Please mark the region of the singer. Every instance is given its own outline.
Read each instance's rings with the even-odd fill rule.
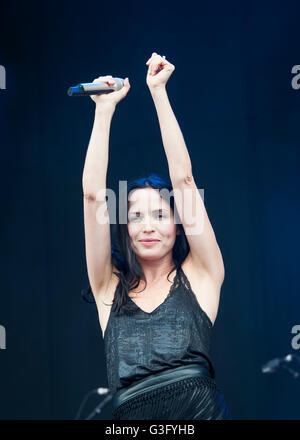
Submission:
[[[109,138],[111,122],[117,104],[125,98],[130,89],[129,79],[125,78],[122,89],[108,94],[92,95],[91,99],[95,102],[95,117],[83,171],[84,220],[87,268],[90,285],[88,291],[96,303],[104,341],[109,389],[113,394],[113,420],[195,420],[232,419],[223,394],[215,380],[215,372],[210,353],[212,329],[217,315],[221,288],[225,274],[222,256],[202,199],[193,177],[191,161],[181,131],[171,107],[165,85],[176,68],[164,57],[154,52],[146,63],[148,67],[146,81],[156,109],[169,170],[170,181],[155,174],[129,182],[126,188],[127,223],[120,223],[117,215],[117,223],[112,225],[116,242],[111,244],[109,219],[105,224],[97,221],[96,213],[99,208],[104,206],[107,212],[106,200],[98,200],[97,193],[106,188],[106,179],[109,151]],[[112,76],[101,76],[94,81],[113,85],[114,81]],[[197,212],[192,227],[188,220],[190,212]]]

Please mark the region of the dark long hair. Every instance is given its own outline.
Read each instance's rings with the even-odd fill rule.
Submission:
[[[116,217],[116,224],[112,224],[112,246],[111,253],[112,263],[119,272],[113,272],[119,279],[112,305],[112,310],[118,313],[121,308],[131,310],[130,304],[128,304],[128,292],[138,287],[141,279],[146,281],[144,273],[131,246],[127,223],[119,223],[119,205],[117,202]],[[145,188],[152,188],[158,190],[162,198],[168,202],[173,212],[180,234],[176,235],[176,239],[172,251],[172,255],[174,266],[167,276],[167,280],[174,270],[179,268],[189,253],[190,248],[182,225],[176,207],[173,194],[170,195],[173,189],[170,180],[162,177],[156,174],[152,174],[147,177],[141,177],[129,182],[126,187],[126,194],[120,190],[120,197],[126,197],[127,203],[127,217],[129,208],[129,195],[133,190]],[[86,292],[82,291],[83,298],[89,302],[96,302],[91,299],[92,293],[90,285]]]

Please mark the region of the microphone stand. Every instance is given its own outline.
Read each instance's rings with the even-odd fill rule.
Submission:
[[[84,419],[85,420],[91,420],[95,415],[100,413],[103,407],[111,400],[113,396],[112,393],[109,393],[95,408],[90,414],[89,416]]]
[[[296,359],[299,364],[300,364],[300,357],[296,355],[291,355],[292,357]]]
[[[281,359],[282,358],[277,358],[270,361],[262,367],[262,372],[265,373],[273,373],[277,371],[278,369],[283,368],[287,370],[294,378],[298,378],[299,376],[299,372],[287,366],[283,361],[286,362],[290,362],[294,359],[300,364],[300,357],[293,354],[288,354],[288,355]]]
[[[299,372],[296,371],[290,368],[285,365],[282,365],[283,367],[284,368],[293,375],[294,378],[297,378],[299,376]],[[285,359],[289,362],[291,362],[295,358],[300,365],[300,357],[299,357],[295,355],[290,354],[288,355],[287,355]]]
[[[296,371],[290,368],[285,365],[282,365],[282,367],[286,369],[289,373],[291,373],[294,378],[297,378],[299,375],[300,374]]]

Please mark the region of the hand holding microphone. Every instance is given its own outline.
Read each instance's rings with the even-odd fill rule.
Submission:
[[[97,78],[91,83],[82,83],[77,86],[68,88],[68,96],[89,96],[95,103],[97,107],[104,107],[102,108],[114,107],[126,96],[130,88],[129,78],[125,78],[125,80],[119,78],[113,78],[110,74],[105,76],[101,76]]]
[[[123,81],[123,87],[121,81],[120,80],[117,82],[118,79],[115,80],[111,75],[101,76],[97,78],[93,81],[93,85],[101,82],[107,84],[108,86],[112,86],[117,88],[122,86],[120,89],[109,93],[105,93],[90,95],[91,99],[95,102],[96,106],[102,106],[106,107],[111,105],[116,106],[121,100],[125,98],[130,88],[130,84],[128,78]]]
[[[68,96],[90,96],[95,103],[97,107],[111,108],[113,107],[126,96],[130,88],[130,85],[128,77],[124,80],[120,78],[114,78],[110,75],[97,77],[92,83],[81,83],[74,87],[70,87],[68,90]],[[160,56],[154,51],[146,63],[148,67],[146,82],[150,90],[151,91],[160,88],[164,88],[170,77],[175,69],[174,65],[167,61],[165,56]]]

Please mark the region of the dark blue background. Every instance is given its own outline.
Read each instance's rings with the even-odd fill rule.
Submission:
[[[0,64],[6,67],[7,90],[0,90],[2,211],[1,220],[2,264],[2,290],[0,302],[0,322],[7,330],[7,349],[0,351],[0,419],[73,419],[85,393],[94,388],[107,385],[103,343],[96,309],[82,300],[80,292],[88,283],[85,258],[81,177],[94,117],[94,103],[88,98],[67,97],[67,87],[107,74],[130,79],[131,89],[126,99],[119,104],[112,120],[107,186],[118,191],[118,182],[154,172],[169,175],[154,106],[145,81],[147,67],[145,63],[153,51],[163,54],[177,67],[167,85],[168,94],[188,147],[198,188],[204,189],[206,207],[224,258],[226,274],[213,335],[213,357],[218,385],[223,391],[234,419],[300,419],[300,382],[284,371],[269,375],[261,374],[261,366],[270,359],[291,353],[300,355],[291,345],[291,328],[300,323],[299,270],[300,179],[299,150],[300,91],[291,87],[291,68],[299,62],[299,2],[291,1],[139,2],[92,2],[75,1],[6,3],[1,6],[1,41]],[[89,412],[99,400],[92,397],[84,413]],[[109,404],[99,418],[110,418]]]

